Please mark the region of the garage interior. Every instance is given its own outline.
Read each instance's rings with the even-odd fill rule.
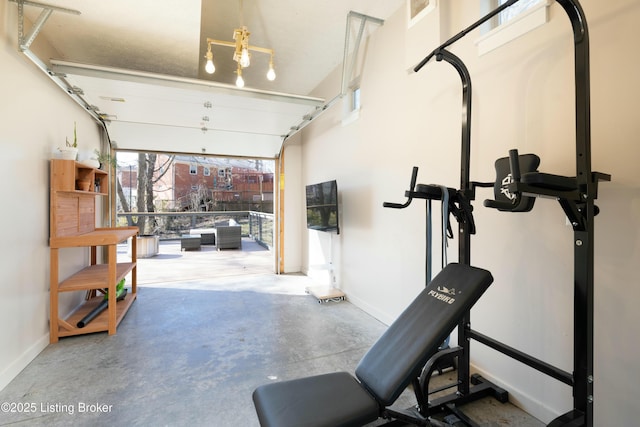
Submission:
[[[3,252],[0,315],[8,326],[0,341],[0,402],[37,403],[37,411],[1,414],[2,423],[94,424],[99,423],[229,425],[259,425],[250,395],[261,384],[343,370],[353,372],[361,357],[425,286],[425,208],[385,209],[384,203],[402,201],[413,166],[419,166],[418,180],[457,188],[460,180],[460,77],[439,56],[414,73],[419,60],[504,1],[332,1],[322,7],[279,0],[124,2],[53,1],[48,4],[18,0],[0,3],[3,34],[0,58],[4,71],[1,140],[8,149],[1,172],[9,202]],[[590,425],[631,425],[640,415],[629,392],[636,384],[634,325],[639,321],[634,265],[640,246],[635,223],[640,197],[635,160],[639,153],[634,105],[638,94],[630,79],[640,68],[631,32],[640,16],[638,1],[624,0],[611,4],[581,0],[589,28],[590,108],[581,119],[590,123],[589,167],[611,176],[584,198],[597,197],[594,241],[575,240],[571,209],[553,197],[538,197],[533,212],[512,214],[484,208],[482,200],[492,198],[491,190],[478,190],[472,203],[476,232],[471,238],[471,264],[490,270],[496,280],[471,311],[474,327],[557,367],[564,379],[574,376],[575,336],[574,293],[575,248],[593,244],[591,303],[589,396],[584,396]],[[138,260],[139,295],[113,336],[103,333],[68,337],[49,345],[49,237],[50,163],[77,126],[80,162],[95,152],[152,152],[275,160],[278,189],[274,204],[277,223],[272,272],[243,276],[190,278],[188,290],[143,283],[148,260]],[[574,38],[579,39],[563,8],[574,0],[522,2],[532,8],[506,25],[491,21],[469,32],[448,48],[467,65],[473,84],[473,111],[470,116],[470,180],[489,182],[496,177],[495,161],[515,149],[540,156],[540,172],[579,179],[580,157],[573,148],[583,136],[576,127],[576,96]],[[548,425],[576,406],[570,379],[561,384],[474,341],[470,368],[509,391],[509,405],[483,399],[468,408],[479,425]],[[337,180],[341,233],[325,233],[306,228],[305,185]],[[227,42],[244,25],[251,31],[251,65],[243,68],[224,43],[210,45],[216,73],[207,73],[208,39]],[[61,279],[92,263],[89,250],[71,247],[60,256]],[[303,291],[311,282],[334,286],[346,294],[347,302],[319,304]],[[454,232],[448,247],[432,246],[434,261],[448,251],[449,262],[463,261],[455,250],[462,239]],[[116,216],[112,201],[98,202],[97,226],[110,226]],[[85,294],[69,292],[60,298],[60,316],[75,310]],[[399,405],[409,406],[411,397],[403,394]],[[79,402],[94,406],[80,415]],[[273,67],[275,81],[264,76]]]

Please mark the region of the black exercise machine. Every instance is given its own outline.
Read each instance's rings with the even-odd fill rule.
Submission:
[[[380,417],[402,420],[418,425],[430,426],[428,420],[417,412],[395,409],[391,406],[410,383],[415,385],[428,361],[456,325],[460,317],[471,308],[494,280],[488,271],[461,264],[452,263],[445,267],[398,317],[364,356],[355,370],[355,377],[345,372],[340,372],[263,385],[254,390],[253,399],[261,426],[297,427],[328,426],[359,426],[374,421]],[[427,402],[423,395],[422,403],[426,408]]]
[[[598,210],[594,203],[597,198],[599,181],[610,181],[610,175],[591,171],[589,51],[587,22],[578,0],[557,0],[569,17],[573,31],[575,62],[576,156],[576,177],[568,177],[538,172],[540,159],[532,154],[519,155],[518,150],[510,150],[509,156],[496,161],[496,182],[488,184],[469,181],[471,104],[471,81],[464,63],[445,48],[519,0],[510,0],[441,45],[415,67],[416,73],[433,58],[446,61],[458,71],[462,82],[463,98],[461,169],[460,189],[416,184],[418,168],[414,168],[405,204],[385,203],[386,208],[407,208],[413,199],[442,200],[446,191],[448,207],[458,222],[458,264],[450,264],[435,277],[365,355],[356,369],[355,377],[345,373],[336,373],[264,385],[254,390],[253,399],[262,426],[360,426],[381,417],[392,420],[390,424],[444,425],[430,417],[436,413],[450,411],[457,416],[456,420],[470,426],[476,425],[458,410],[458,406],[491,394],[504,403],[508,398],[507,392],[477,375],[469,376],[469,344],[472,339],[490,347],[570,386],[573,390],[573,409],[551,422],[549,426],[593,426],[593,388],[594,218]],[[492,281],[490,273],[470,266],[470,236],[475,233],[471,202],[475,199],[475,188],[494,187],[495,200],[485,200],[485,206],[507,212],[528,212],[534,207],[535,197],[543,196],[557,199],[574,230],[574,368],[571,374],[472,329],[469,310]],[[430,376],[441,359],[455,357],[458,361],[458,379],[455,393],[433,400],[428,400]],[[390,407],[409,383],[413,385],[418,405],[408,410],[400,410]],[[458,347],[438,351],[441,342],[457,325],[458,329]]]
[[[458,334],[463,356],[459,361],[458,391],[453,395],[430,402],[433,408],[451,407],[473,399],[474,389],[485,380],[472,376],[473,387],[469,387],[468,366],[468,343],[473,339],[517,360],[570,386],[573,390],[573,409],[551,422],[548,426],[593,426],[593,297],[594,217],[599,212],[594,202],[597,198],[599,181],[610,181],[610,175],[591,171],[590,110],[589,50],[587,21],[578,0],[557,0],[569,17],[573,29],[576,126],[576,177],[568,177],[537,172],[541,160],[534,154],[519,155],[517,150],[510,150],[509,156],[496,161],[496,182],[487,184],[468,181],[469,155],[468,139],[471,98],[464,98],[465,90],[471,91],[469,75],[460,59],[447,53],[446,48],[485,21],[484,17],[436,49],[414,68],[417,73],[432,57],[448,60],[458,71],[463,82],[463,109],[467,109],[463,122],[463,141],[461,173],[461,188],[456,193],[461,206],[466,206],[468,200],[475,200],[475,187],[493,186],[496,200],[485,200],[484,206],[510,212],[528,212],[533,208],[536,196],[556,198],[574,229],[574,368],[571,374],[471,329],[468,314],[459,325]],[[460,220],[460,262],[469,263],[469,235],[473,233],[473,228],[467,228]],[[410,203],[411,198],[438,198],[438,191],[432,187],[419,185],[405,193]],[[517,0],[504,3],[509,8]],[[412,178],[411,189],[415,186],[415,178]]]

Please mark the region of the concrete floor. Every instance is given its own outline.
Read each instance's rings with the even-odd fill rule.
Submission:
[[[363,354],[384,330],[385,326],[348,302],[319,304],[303,290],[312,283],[304,276],[270,274],[273,256],[252,242],[244,241],[242,251],[216,251],[206,248],[198,252],[180,252],[178,244],[161,245],[161,255],[139,261],[139,296],[113,336],[102,333],[60,339],[59,343],[49,346],[0,393],[0,402],[14,403],[21,411],[0,413],[0,425],[97,426],[258,426],[250,394],[258,384],[342,370],[352,372]],[[537,427],[543,424],[509,404],[501,404],[490,397],[468,406],[468,412],[483,426],[506,426]],[[413,403],[409,395],[403,395],[400,407]],[[441,376],[444,381],[454,379],[454,373]],[[126,248],[119,248],[119,256],[126,256]]]

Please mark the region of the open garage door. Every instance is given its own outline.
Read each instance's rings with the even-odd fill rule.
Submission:
[[[108,67],[102,67],[52,60],[52,71],[65,80],[75,93],[82,97],[105,122],[112,144],[120,150],[150,151],[262,158],[277,158],[286,135],[302,121],[313,115],[324,103],[324,99],[248,89],[239,89],[234,86],[196,79],[189,79]]]

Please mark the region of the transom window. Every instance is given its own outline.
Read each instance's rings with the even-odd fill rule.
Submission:
[[[547,23],[549,19],[548,7],[553,2],[550,0],[520,0],[481,26],[481,32],[482,36],[475,42],[478,47],[478,54],[483,55],[506,44],[515,39]],[[483,0],[480,12],[482,16],[506,3],[509,0]]]
[[[360,109],[360,88],[359,86],[354,88],[353,88],[352,92],[351,101],[351,111],[356,111]]]
[[[528,10],[539,3],[543,0],[521,0],[516,3],[500,13],[499,16],[499,26],[509,21],[521,13]],[[509,0],[498,0],[497,6],[503,5]]]

